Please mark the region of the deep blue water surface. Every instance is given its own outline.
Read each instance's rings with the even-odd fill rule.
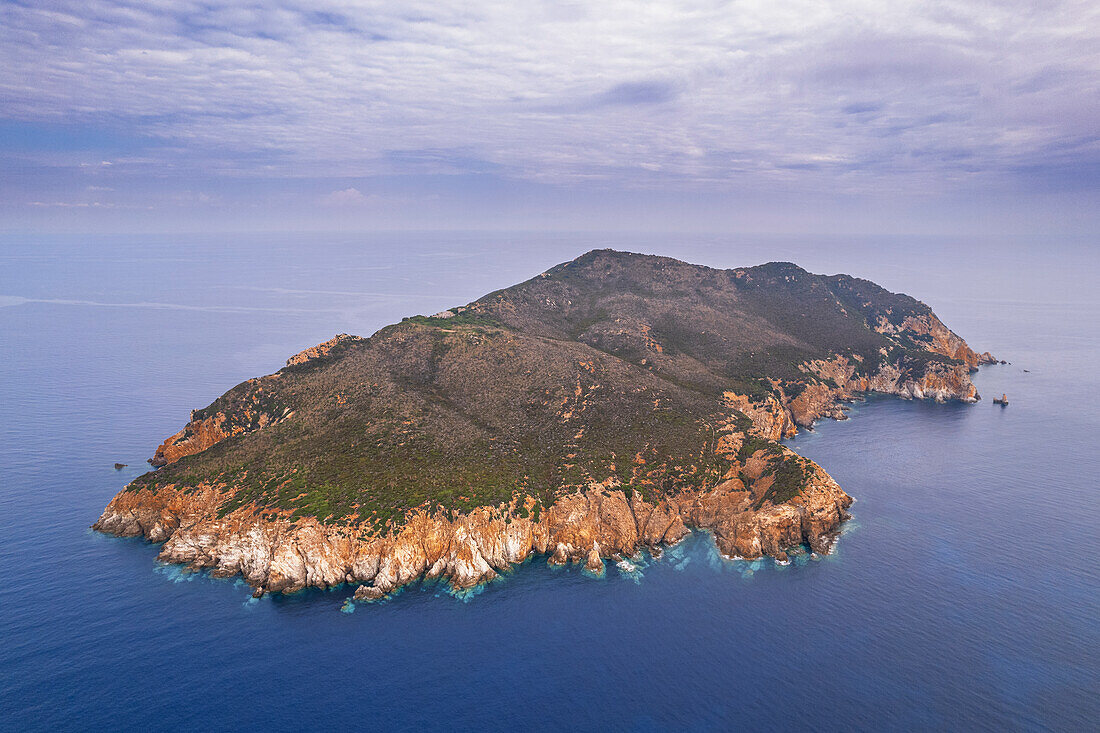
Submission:
[[[319,725],[376,729],[671,730],[1094,729],[1100,719],[1100,502],[1098,498],[1098,261],[1093,244],[759,238],[431,235],[348,237],[2,239],[0,245],[0,727],[7,730],[86,729],[296,730]],[[535,560],[464,602],[437,585],[414,587],[383,603],[340,610],[353,588],[252,600],[242,584],[157,566],[153,544],[100,536],[87,529],[113,494],[141,471],[157,443],[233,383],[277,369],[288,355],[341,331],[366,335],[404,315],[435,312],[536,274],[591,247],[608,245],[663,253],[719,267],[789,258],[817,272],[847,271],[921,297],[974,346],[1012,361],[975,375],[985,401],[971,407],[877,399],[858,405],[847,423],[826,422],[790,444],[828,469],[858,501],[834,556],[783,567],[722,561],[706,535],[698,535],[632,576],[611,567],[600,581]],[[1003,391],[1012,399],[1007,410],[990,404]]]

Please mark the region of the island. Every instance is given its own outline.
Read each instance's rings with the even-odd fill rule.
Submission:
[[[355,599],[379,599],[418,579],[447,579],[457,590],[476,586],[535,556],[602,574],[606,561],[678,543],[693,529],[708,530],[724,557],[786,561],[792,547],[828,554],[853,499],[819,466],[779,442],[822,417],[843,418],[848,403],[869,392],[940,401],[980,399],[969,373],[995,358],[975,352],[922,302],[849,275],[818,276],[786,261],[724,271],[651,255],[597,249],[512,287],[433,315],[409,317],[366,338],[342,334],[293,356],[279,372],[241,383],[190,416],[188,424],[157,447],[151,471],[133,480],[110,501],[94,529],[163,543],[158,559],[222,577],[240,576],[260,594],[355,584]]]

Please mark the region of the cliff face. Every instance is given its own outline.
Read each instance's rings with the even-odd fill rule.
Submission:
[[[277,404],[271,398],[271,392],[280,375],[272,375],[246,381],[205,409],[192,411],[190,420],[182,430],[166,439],[156,450],[150,464],[155,467],[161,467],[175,462],[186,456],[197,454],[228,438],[253,432],[278,423],[292,415],[292,410]]]
[[[241,426],[232,424],[224,413],[217,413],[209,418],[193,419],[180,431],[166,439],[156,450],[150,464],[157,468],[174,462],[185,456],[201,452],[230,436],[244,432]]]
[[[795,435],[797,430],[791,412],[784,404],[781,398],[771,394],[755,402],[748,395],[740,395],[732,391],[726,391],[723,395],[727,408],[741,412],[751,420],[753,433],[774,441]]]
[[[808,384],[802,392],[785,404],[794,424],[807,427],[821,417],[845,419],[842,403],[867,392],[893,395],[908,399],[931,399],[938,402],[953,400],[971,403],[978,401],[980,397],[969,376],[969,369],[963,364],[929,363],[924,373],[915,378],[892,364],[884,364],[871,376],[858,374],[854,363],[846,357],[838,356],[830,360],[819,360],[802,365],[804,370],[824,381]]]
[[[414,512],[400,532],[390,537],[367,537],[354,528],[326,525],[311,517],[296,521],[283,516],[259,516],[244,508],[219,519],[216,514],[223,497],[220,487],[175,488],[118,494],[95,525],[98,531],[165,542],[159,560],[210,570],[217,577],[240,575],[251,585],[270,592],[292,592],[307,587],[327,588],[346,583],[360,583],[356,598],[375,599],[419,578],[444,578],[460,589],[482,583],[535,554],[548,554],[551,564],[582,563],[593,572],[603,573],[603,557],[630,556],[642,549],[674,544],[690,533],[689,527],[713,530],[718,548],[725,556],[751,559],[769,555],[785,562],[787,548],[804,543],[819,553],[828,553],[852,500],[821,468],[812,463],[811,478],[798,497],[788,503],[752,508],[771,483],[758,477],[748,485],[733,477],[707,490],[681,494],[671,499],[653,503],[617,488],[599,487],[562,497],[537,516],[520,508],[535,504],[532,497],[498,507],[482,507],[465,514]]]
[[[712,531],[719,550],[729,557],[786,559],[787,548],[802,544],[826,553],[851,500],[822,469],[777,442],[822,417],[844,418],[844,403],[869,391],[920,399],[976,401],[970,370],[993,357],[973,351],[921,302],[849,276],[819,276],[785,262],[735,270],[716,270],[656,257],[597,250],[515,286],[429,317],[415,316],[365,339],[343,334],[291,357],[278,373],[237,384],[159,446],[151,463],[162,468],[137,478],[111,501],[94,527],[100,531],[164,542],[160,559],[242,577],[265,592],[359,583],[358,597],[375,598],[419,577],[446,578],[459,587],[477,584],[536,553],[602,573],[604,559],[679,541],[692,527]]]
[[[970,348],[965,341],[950,330],[934,314],[924,314],[919,316],[906,316],[899,325],[892,324],[885,316],[881,317],[875,327],[876,332],[887,334],[906,334],[926,342],[925,348],[930,351],[962,362],[972,370],[982,364],[995,363],[995,358],[988,352],[979,354]]]
[[[291,409],[282,405],[271,396],[277,391],[282,372],[243,382],[204,410],[193,411],[189,422],[182,430],[166,439],[156,450],[150,465],[161,467],[175,462],[184,457],[202,452],[227,438],[253,432],[293,416]],[[298,367],[331,356],[342,348],[365,341],[362,337],[339,334],[327,341],[299,352],[286,361],[286,367]]]
[[[286,366],[296,366],[317,359],[330,356],[336,348],[364,341],[361,337],[340,333],[327,341],[312,347],[308,348],[289,358],[286,362]]]
[[[817,420],[824,417],[841,420],[846,419],[844,403],[870,393],[888,394],[907,399],[929,399],[939,402],[951,400],[972,403],[981,399],[964,364],[929,363],[924,373],[917,378],[893,364],[884,364],[871,376],[856,372],[858,364],[843,355],[829,360],[818,360],[801,365],[803,372],[820,380],[797,384],[799,391],[791,396],[780,382],[774,382],[775,393],[756,399],[727,390],[724,397],[727,407],[743,414],[751,420],[753,433],[775,441],[796,435],[798,426],[809,427]]]

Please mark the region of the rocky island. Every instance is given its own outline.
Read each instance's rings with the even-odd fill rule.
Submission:
[[[827,554],[852,500],[822,468],[778,442],[821,417],[842,418],[846,402],[873,391],[911,398],[973,402],[980,398],[968,374],[993,356],[975,352],[920,301],[848,275],[820,276],[783,262],[723,271],[655,256],[596,250],[517,285],[432,316],[413,316],[364,338],[343,334],[294,356],[277,373],[246,381],[219,397],[155,450],[154,469],[134,480],[110,501],[94,529],[164,543],[159,559],[224,576],[240,575],[261,593],[358,583],[355,598],[376,599],[420,578],[444,578],[459,589],[484,582],[536,554],[603,573],[605,559],[676,543],[694,528],[710,530],[720,551],[728,557],[787,559],[787,550],[800,544]]]

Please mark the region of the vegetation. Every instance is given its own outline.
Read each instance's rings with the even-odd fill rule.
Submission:
[[[456,310],[451,317],[416,316],[385,328],[368,339],[343,339],[326,355],[238,385],[195,415],[195,420],[218,415],[242,433],[135,480],[131,487],[223,485],[222,515],[240,508],[353,525],[375,532],[393,531],[413,508],[452,512],[535,497],[533,509],[517,503],[519,514],[537,516],[561,494],[606,481],[649,499],[713,485],[759,450],[767,452],[773,484],[757,502],[783,503],[796,496],[810,474],[802,459],[792,459],[776,443],[749,434],[750,420],[722,409],[721,392],[731,389],[758,399],[777,393],[768,379],[780,379],[788,395],[797,394],[811,378],[798,369],[800,363],[841,353],[861,357],[860,369],[874,370],[887,359],[919,374],[934,361],[950,361],[922,349],[919,342],[889,337],[868,327],[881,315],[897,321],[927,312],[927,306],[855,278],[816,276],[786,262],[739,270],[716,270],[656,257],[597,251]],[[721,424],[731,419],[745,437],[736,457],[716,453]]]
[[[812,472],[804,459],[793,455],[788,455],[782,459],[772,462],[768,474],[773,477],[773,483],[763,495],[758,498],[754,504],[754,509],[758,509],[767,501],[777,504],[785,503],[798,496],[810,478]]]
[[[452,316],[425,316],[421,315],[404,318],[402,322],[428,326],[443,327],[474,326],[500,328],[502,324],[496,319],[484,313],[476,311],[458,313]]]

